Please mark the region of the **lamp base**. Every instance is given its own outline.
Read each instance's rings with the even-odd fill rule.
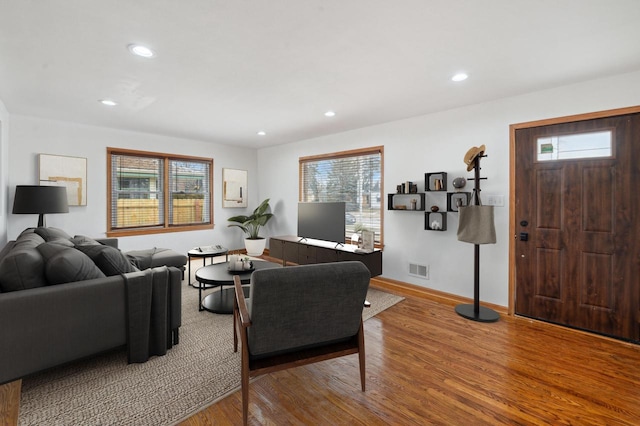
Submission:
[[[498,313],[491,309],[481,306],[480,305],[477,313],[476,313],[474,304],[460,304],[455,307],[455,311],[461,316],[467,319],[480,322],[494,322],[498,321],[500,317]]]

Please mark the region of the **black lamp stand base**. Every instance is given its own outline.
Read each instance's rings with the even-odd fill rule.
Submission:
[[[480,322],[495,322],[499,320],[499,314],[493,310],[479,305],[477,313],[474,304],[460,304],[455,307],[455,311],[461,316],[468,319]]]

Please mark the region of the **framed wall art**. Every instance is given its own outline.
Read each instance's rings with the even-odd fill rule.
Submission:
[[[67,188],[68,206],[86,206],[87,202],[87,159],[82,157],[62,156],[57,155],[39,154],[39,185],[48,185],[63,186]]]
[[[234,169],[223,168],[223,192],[223,208],[247,208],[247,171]]]

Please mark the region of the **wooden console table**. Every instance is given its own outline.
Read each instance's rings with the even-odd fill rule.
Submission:
[[[302,238],[297,236],[279,236],[270,238],[269,247],[269,256],[283,260],[283,267],[288,262],[294,263],[299,265],[343,261],[361,261],[370,271],[372,277],[377,276],[382,274],[382,250],[376,249],[370,253],[356,253],[354,245],[341,245],[337,243],[328,241]]]

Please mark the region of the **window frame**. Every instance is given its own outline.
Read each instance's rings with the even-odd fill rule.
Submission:
[[[384,146],[373,146],[371,147],[321,154],[309,156],[299,157],[299,191],[298,198],[299,202],[303,202],[303,194],[304,190],[303,185],[304,182],[303,175],[304,164],[313,162],[338,159],[376,154],[380,154],[380,186],[379,184],[380,200],[379,212],[380,218],[380,229],[379,238],[375,243],[375,248],[384,248],[384,159]],[[350,244],[351,240],[346,237],[346,243]]]
[[[214,162],[213,158],[208,158],[156,152],[107,147],[107,224],[107,230],[106,235],[109,237],[114,237],[144,235],[212,229],[214,228],[213,204],[214,196],[213,178]],[[163,202],[164,218],[163,222],[160,226],[156,226],[132,228],[112,228],[112,197],[113,193],[112,182],[112,155],[121,155],[137,157],[154,158],[161,159],[163,163]],[[187,162],[191,161],[209,164],[209,186],[210,190],[209,209],[209,222],[196,224],[184,225],[171,225],[169,215],[169,204],[172,200],[169,182],[169,167],[172,160],[182,161]]]

